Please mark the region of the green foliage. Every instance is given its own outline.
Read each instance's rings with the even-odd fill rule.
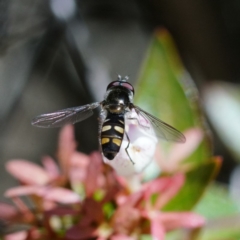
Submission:
[[[205,232],[200,238],[200,240],[217,240],[215,239],[222,240],[236,240],[240,239],[240,232],[239,227],[237,228],[232,228],[224,229],[218,228],[210,232],[210,231]]]
[[[182,131],[197,126],[205,129],[205,124],[200,109],[197,90],[189,75],[182,64],[171,37],[166,30],[161,30],[156,32],[151,43],[139,80],[135,98],[137,103],[149,112],[178,129]],[[187,172],[185,185],[176,197],[165,206],[165,210],[189,210],[195,205],[202,195],[206,187],[212,179],[220,165],[219,161],[211,159],[211,146],[209,137],[205,133],[205,138],[196,150],[185,161],[192,164],[195,168]]]
[[[105,216],[109,219],[110,219],[110,218],[113,214],[115,210],[115,207],[113,203],[112,202],[108,202],[104,204],[103,207],[103,211]]]
[[[204,164],[195,168],[186,173],[186,180],[184,185],[176,197],[171,200],[165,207],[164,210],[167,211],[184,211],[192,209],[198,201],[202,196],[208,185],[215,176],[220,166],[220,159],[216,158]]]
[[[201,240],[213,240],[217,239],[221,240],[230,239],[240,239],[240,222],[239,209],[237,204],[231,199],[225,186],[215,183],[210,186],[199,203],[197,205],[194,210],[207,218],[208,220],[206,227],[202,231],[198,239]]]
[[[195,206],[195,211],[210,220],[202,230],[200,235],[195,238],[200,240],[231,239],[240,239],[240,235],[239,216],[239,211],[238,207],[229,197],[226,189],[215,184],[209,185],[216,175],[221,165],[221,158],[217,157],[212,157],[211,141],[207,133],[206,127],[199,102],[198,94],[195,86],[180,60],[179,56],[169,33],[165,30],[161,30],[156,32],[150,45],[149,50],[142,69],[136,91],[135,99],[137,104],[148,111],[181,131],[197,126],[205,130],[205,138],[196,150],[184,161],[192,164],[189,166],[195,166],[186,171],[186,180],[184,186],[174,198],[164,207],[163,211],[187,211],[191,209]],[[167,239],[181,239],[183,232],[174,231],[172,236],[170,233]],[[151,239],[151,237],[145,235],[141,239]],[[173,237],[178,235],[179,238]]]
[[[216,184],[211,184],[210,186],[205,193],[201,200],[196,206],[194,210],[208,219],[211,219],[233,215],[239,212],[238,206],[237,205],[230,197],[228,193],[227,188],[222,185],[218,184],[214,183]]]
[[[162,31],[157,31],[151,43],[137,86],[135,101],[138,105],[145,109],[157,117],[168,123],[177,129],[182,131],[195,126],[199,126],[204,128],[205,124],[200,109],[198,98],[197,90],[193,82],[181,62],[170,35],[164,30]],[[209,137],[206,135],[205,140],[200,144],[198,148],[186,161],[196,164],[200,164],[207,161],[211,156],[211,149]]]

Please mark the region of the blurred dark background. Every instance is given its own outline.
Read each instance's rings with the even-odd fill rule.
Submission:
[[[163,0],[125,0],[121,1],[101,0],[34,0],[0,0],[0,139],[0,162],[1,166],[0,181],[0,191],[1,195],[6,188],[13,185],[13,181],[5,171],[4,165],[7,160],[14,158],[22,158],[39,162],[42,155],[47,154],[54,156],[57,144],[58,129],[37,129],[30,125],[31,119],[39,114],[102,100],[106,85],[116,78],[117,74],[128,75],[133,84],[136,79],[150,40],[155,28],[166,27],[172,35],[181,55],[183,62],[195,81],[201,93],[202,87],[216,79],[237,83],[240,78],[240,2],[236,0],[194,0],[171,1]],[[97,132],[98,134],[97,113],[96,116],[76,125],[76,137],[79,143],[79,150],[89,153],[98,147]],[[224,164],[218,179],[223,182],[227,183],[235,164],[231,156],[215,134],[215,154],[224,156]]]

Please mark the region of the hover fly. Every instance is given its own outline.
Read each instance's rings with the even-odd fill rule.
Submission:
[[[69,108],[50,113],[40,115],[32,120],[32,125],[45,128],[60,127],[68,123],[76,123],[86,119],[92,115],[95,108],[100,107],[103,113],[104,111],[104,117],[101,124],[100,137],[100,143],[103,155],[109,160],[113,160],[119,151],[125,134],[128,144],[125,150],[131,162],[134,163],[128,151],[130,140],[125,128],[125,121],[129,119],[136,120],[140,127],[146,128],[147,127],[142,125],[137,118],[132,118],[128,113],[135,109],[136,114],[150,124],[155,134],[159,138],[177,142],[184,143],[185,139],[184,135],[174,128],[153,116],[139,107],[133,104],[134,88],[128,81],[128,77],[123,78],[119,75],[117,80],[110,83],[107,87],[105,96],[103,102],[97,102],[77,107]]]

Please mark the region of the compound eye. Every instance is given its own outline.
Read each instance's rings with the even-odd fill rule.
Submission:
[[[127,82],[123,82],[122,84],[121,82],[121,86],[122,86],[128,89],[134,93],[134,89],[132,85],[131,84]]]
[[[117,86],[121,86],[126,88],[133,92],[134,95],[134,89],[132,85],[130,83],[121,81],[115,81],[111,82],[107,87],[107,91],[108,90],[113,87]]]
[[[107,90],[115,86],[119,86],[120,84],[120,82],[118,81],[113,81],[115,82],[111,82],[107,87]]]

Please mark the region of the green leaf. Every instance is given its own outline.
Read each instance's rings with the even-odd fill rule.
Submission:
[[[219,169],[221,164],[221,160],[219,157],[215,157],[210,161],[195,168],[186,173],[186,178],[184,186],[183,186],[179,192],[163,209],[165,211],[187,211],[193,208],[196,203],[198,202],[205,190],[207,186],[216,175]]]
[[[141,235],[140,240],[152,240],[152,237],[149,235]]]
[[[206,227],[203,228],[201,235],[200,240],[213,240],[217,239],[221,240],[230,239],[240,239],[240,223],[239,209],[237,204],[230,197],[227,189],[225,186],[215,183],[210,186],[201,200],[194,209],[194,211],[204,216],[208,220]]]
[[[113,204],[114,203],[108,202],[104,204],[103,207],[103,211],[105,216],[109,219],[110,219],[110,218],[113,214],[115,210],[115,208]]]
[[[207,226],[204,228],[199,238],[197,239],[202,240],[235,240],[240,239],[240,223],[239,225],[240,217],[238,216],[233,216],[232,218],[228,218],[216,219],[213,221],[208,222]]]
[[[195,126],[205,126],[202,121],[203,117],[201,113],[198,101],[198,94],[195,86],[189,75],[181,62],[171,37],[165,29],[160,31],[157,31],[152,40],[149,49],[136,89],[135,103],[144,109],[177,129],[182,131]],[[207,136],[204,141],[199,146],[197,150],[185,160],[197,165],[207,161],[211,155],[211,150],[209,138]]]
[[[200,202],[198,203],[194,209],[194,211],[200,214],[208,219],[212,219],[217,218],[224,217],[232,215],[239,213],[239,209],[237,205],[230,197],[227,189],[225,186],[218,184],[214,183],[216,184],[211,184],[209,188],[208,188]]]

